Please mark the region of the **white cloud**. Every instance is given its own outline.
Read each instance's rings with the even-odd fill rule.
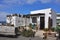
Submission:
[[[26,4],[34,4],[32,3],[37,2],[37,0],[4,0],[0,1],[1,2],[0,7],[0,9],[9,8],[13,7],[14,6],[18,6]]]
[[[1,4],[0,5],[0,9],[4,9],[7,8],[5,9],[11,8],[15,6],[18,6],[26,4],[32,4],[36,2],[39,2],[43,4],[47,3],[51,3],[52,1],[58,3],[60,3],[60,0],[2,0],[1,2],[0,0]]]
[[[56,2],[60,2],[60,0],[56,0]]]
[[[16,5],[27,4],[25,3],[29,4],[32,4],[38,1],[40,1],[42,3],[48,3],[52,1],[50,0],[4,0],[1,2],[11,5],[18,4]]]
[[[38,0],[42,3],[50,3],[52,1],[50,0]]]
[[[6,15],[9,15],[11,13],[1,12],[0,13],[0,21],[5,21],[6,19]]]
[[[3,0],[2,2],[7,5],[13,5],[18,4],[16,5],[21,4],[21,1],[19,0]]]
[[[60,2],[60,0],[5,0],[1,1],[1,2],[7,5],[12,5],[10,6],[15,5],[19,5],[28,4],[32,4],[38,1],[41,3],[49,3],[53,1]]]
[[[0,4],[0,9],[8,8],[8,5],[2,4]]]
[[[6,4],[11,5],[18,4],[16,5],[27,4],[25,3],[30,4],[31,4],[39,0],[3,0],[2,2]]]
[[[18,5],[28,4],[32,4],[38,1],[40,1],[42,3],[48,3],[52,1],[50,0],[3,0],[1,1],[0,2],[1,2],[5,5],[9,5],[7,6],[11,5],[9,6]]]
[[[60,0],[55,0],[55,3],[59,4],[60,2]]]
[[[26,3],[31,4],[37,2],[39,0],[26,0]]]

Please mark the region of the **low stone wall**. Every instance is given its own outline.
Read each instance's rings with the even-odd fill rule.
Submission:
[[[0,26],[0,32],[15,32],[15,27],[9,26]]]

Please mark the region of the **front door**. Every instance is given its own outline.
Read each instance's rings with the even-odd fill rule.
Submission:
[[[44,29],[45,23],[45,19],[44,21],[45,17],[40,17],[40,29]]]

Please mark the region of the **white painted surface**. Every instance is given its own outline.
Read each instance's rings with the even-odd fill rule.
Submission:
[[[48,28],[48,22],[49,14],[47,14],[49,13],[45,14],[45,28]]]
[[[6,33],[11,33],[9,32],[14,33],[15,33],[15,27],[11,26],[0,26],[0,34],[1,32]]]
[[[10,24],[15,26],[13,27],[25,26],[25,22],[25,18],[17,16],[12,16],[11,18],[7,17],[7,23],[11,23]],[[28,20],[29,19],[26,20],[27,22]]]
[[[11,22],[11,17],[7,17],[6,22],[9,23]]]
[[[45,28],[48,28],[48,21],[49,17],[52,18],[53,22],[52,23],[53,27],[56,27],[56,13],[54,11],[53,12],[51,8],[46,9],[39,10],[33,11],[31,11],[31,14],[36,14],[40,13],[41,14],[45,14]],[[38,20],[37,19],[37,21],[38,21]]]
[[[0,26],[0,34],[9,35],[15,35],[15,27],[11,26]]]
[[[32,23],[32,19],[30,15],[30,23]]]
[[[40,10],[31,11],[31,15],[32,14],[44,13],[42,14],[47,13],[49,12],[50,14],[51,10],[50,12],[51,8],[49,8]]]
[[[57,19],[60,19],[60,17],[57,16]]]
[[[51,15],[53,23],[52,21],[52,27],[56,27],[56,16],[57,18],[55,11],[52,10],[51,12],[52,14]]]

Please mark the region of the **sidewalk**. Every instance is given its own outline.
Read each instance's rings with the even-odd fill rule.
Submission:
[[[38,30],[35,35],[35,36],[42,37],[43,39],[44,35],[43,36],[44,31],[42,30]]]
[[[35,35],[36,36],[43,38],[44,37],[43,33],[45,32],[42,30],[38,30]],[[54,35],[50,35],[52,36],[48,36],[47,39],[48,40],[56,40],[56,36],[55,38]]]

